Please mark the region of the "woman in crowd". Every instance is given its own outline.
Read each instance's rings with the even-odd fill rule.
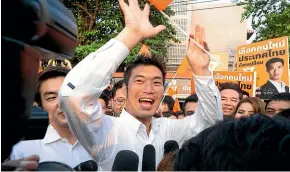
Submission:
[[[242,117],[248,117],[255,114],[265,114],[265,103],[260,99],[256,97],[249,97],[244,99],[239,102],[235,111],[234,110],[233,116],[237,119],[238,119]]]

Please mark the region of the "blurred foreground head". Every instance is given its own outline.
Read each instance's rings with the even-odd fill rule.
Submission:
[[[3,160],[9,156],[12,146],[20,140],[24,136],[27,122],[30,116],[30,111],[37,85],[39,60],[46,59],[60,59],[71,58],[74,54],[77,43],[77,28],[76,21],[72,13],[61,3],[55,0],[36,0],[32,1],[20,0],[2,1],[2,33],[1,37],[2,49],[1,55],[2,65],[1,71],[3,72],[2,79],[2,143],[2,152],[1,156]],[[10,14],[13,7],[13,15]]]
[[[290,123],[283,117],[273,119],[263,115],[254,115],[254,116],[237,120],[224,121],[203,131],[197,136],[192,138],[183,144],[176,158],[174,170],[177,171],[193,171],[197,170],[206,171],[257,171],[255,170],[262,171],[290,170],[290,151],[289,147],[290,143]]]

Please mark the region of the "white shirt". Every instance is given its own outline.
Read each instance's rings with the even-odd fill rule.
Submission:
[[[285,86],[287,85],[283,82],[280,83],[272,80],[269,80],[276,88],[277,89],[279,93],[284,92],[286,92]]]
[[[10,158],[14,160],[23,158],[35,154],[40,156],[40,162],[50,161],[54,161],[63,163],[68,165],[73,168],[81,163],[93,159],[89,155],[81,145],[81,144],[77,142],[72,146],[65,138],[61,138],[55,129],[50,125],[49,125],[46,133],[44,139],[40,140],[36,140],[22,141],[15,145],[10,156]]]
[[[176,140],[180,145],[186,140],[196,135],[204,129],[213,125],[218,121],[222,119],[221,103],[220,94],[215,84],[212,76],[201,77],[199,76],[194,76],[196,91],[199,98],[197,110],[194,115],[185,118],[181,120],[175,120],[164,118],[152,119],[152,128],[148,136],[146,132],[146,127],[139,121],[123,110],[119,118],[116,118],[102,114],[102,107],[97,103],[97,98],[108,85],[113,74],[121,63],[130,52],[125,45],[116,40],[111,40],[97,51],[90,54],[75,67],[70,72],[65,79],[59,93],[60,106],[67,116],[69,124],[71,130],[87,151],[91,154],[98,164],[99,169],[110,171],[112,167],[116,154],[121,150],[131,150],[139,155],[139,171],[141,167],[144,145],[151,144],[156,148],[156,166],[163,157],[164,148],[164,143],[169,140]]]

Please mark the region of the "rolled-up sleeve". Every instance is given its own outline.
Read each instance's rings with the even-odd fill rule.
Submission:
[[[102,108],[97,100],[103,91],[108,86],[113,74],[129,53],[128,48],[122,43],[116,40],[112,39],[102,47],[95,52],[91,53],[69,72],[64,81],[60,89],[59,94],[60,108],[64,111],[71,131],[76,136],[78,140],[94,159],[100,162],[110,155],[104,155],[104,151],[109,154],[110,150],[103,151],[109,147],[114,148],[111,146],[117,142],[116,130],[116,119],[102,113]]]
[[[175,140],[181,144],[186,140],[196,135],[203,130],[213,125],[217,122],[222,120],[223,116],[222,114],[221,103],[220,93],[218,89],[215,84],[212,76],[198,76],[194,75],[195,89],[196,93],[198,97],[198,101],[197,108],[194,114],[185,118],[181,120],[167,120],[168,124],[168,133],[169,139]]]

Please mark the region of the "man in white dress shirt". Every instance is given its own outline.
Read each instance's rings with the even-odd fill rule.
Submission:
[[[164,118],[153,119],[153,116],[160,104],[164,93],[163,85],[165,78],[165,71],[162,64],[155,58],[143,60],[139,58],[129,67],[127,67],[124,77],[127,93],[127,100],[126,105],[119,118],[108,116],[102,113],[101,106],[97,103],[96,99],[109,84],[113,74],[135,45],[147,38],[153,37],[166,28],[162,26],[153,27],[149,20],[149,7],[148,3],[141,11],[137,0],[129,0],[129,4],[125,4],[124,0],[119,0],[120,5],[125,17],[125,27],[122,32],[99,49],[89,55],[70,71],[60,89],[59,97],[61,109],[65,112],[71,130],[85,148],[93,156],[101,170],[111,170],[116,154],[121,150],[130,150],[136,152],[139,157],[139,170],[141,170],[141,165],[144,145],[151,144],[156,148],[156,165],[162,159],[164,151],[164,143],[169,140],[176,140],[180,145],[186,140],[196,135],[204,129],[213,125],[222,118],[220,93],[214,83],[212,74],[208,69],[210,58],[190,40],[187,55],[188,61],[194,74],[195,85],[196,93],[199,97],[198,106],[194,115],[185,118],[181,120],[175,120]],[[204,38],[205,38],[204,28],[196,27],[195,39],[202,45],[206,45]]]
[[[40,159],[40,162],[49,161],[55,161],[67,164],[73,168],[83,162],[92,159],[89,155],[77,140],[75,136],[70,132],[64,113],[59,109],[58,102],[58,92],[61,85],[65,77],[69,71],[69,69],[62,67],[48,67],[40,74],[39,79],[38,93],[37,94],[38,103],[42,108],[48,112],[50,125],[48,127],[44,139],[40,140],[36,140],[22,141],[14,146],[11,154],[10,159],[14,160],[23,158],[32,155],[38,155]]]

